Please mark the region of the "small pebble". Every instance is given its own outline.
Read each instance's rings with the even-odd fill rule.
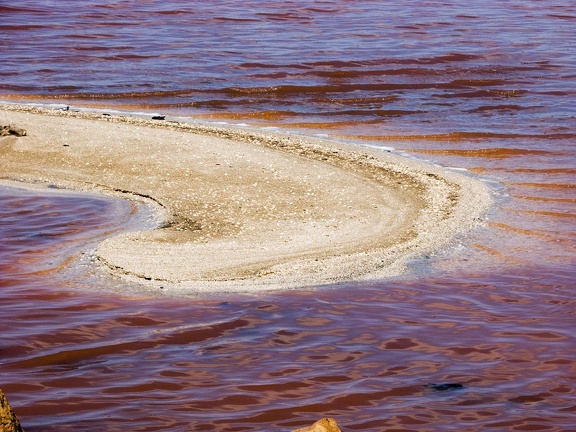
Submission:
[[[452,390],[463,389],[463,385],[459,383],[439,383],[441,384],[433,383],[428,383],[425,387],[430,388],[436,391],[445,391]]]

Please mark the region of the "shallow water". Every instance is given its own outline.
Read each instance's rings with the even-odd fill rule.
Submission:
[[[201,4],[173,0],[162,2],[36,1],[17,6],[0,5],[0,52],[0,100],[125,110],[281,128],[398,150],[443,165],[467,169],[492,185],[498,206],[481,230],[462,236],[452,248],[415,264],[418,271],[405,278],[251,297],[226,296],[179,299],[152,296],[99,274],[90,263],[90,252],[97,240],[127,227],[131,207],[121,201],[0,191],[0,387],[8,396],[27,431],[116,430],[290,430],[333,415],[344,430],[415,431],[459,430],[576,431],[575,301],[576,203],[576,62],[573,43],[576,9],[572,1],[488,1],[476,6],[418,1],[395,5],[372,1],[268,2]],[[463,383],[463,388],[438,393],[426,387],[429,382]]]
[[[350,284],[313,291],[279,293],[247,297],[229,296],[182,299],[150,296],[136,290],[121,294],[122,285],[97,278],[89,269],[70,275],[60,264],[62,244],[67,246],[68,256],[81,260],[81,246],[92,242],[95,236],[113,232],[127,223],[113,201],[75,197],[34,195],[3,189],[0,230],[3,241],[2,267],[1,382],[28,431],[124,430],[139,431],[167,430],[290,430],[322,416],[335,416],[344,430],[574,430],[576,362],[574,358],[575,301],[570,286],[576,275],[574,269],[543,265],[500,273],[449,271],[423,277],[366,284]],[[464,388],[438,392],[425,386],[429,383],[460,383]]]

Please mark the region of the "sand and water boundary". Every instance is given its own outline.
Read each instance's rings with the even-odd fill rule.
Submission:
[[[492,204],[491,193],[481,181],[460,173],[379,150],[279,132],[169,120],[153,120],[130,116],[7,104],[0,106],[0,125],[11,124],[26,130],[26,135],[0,137],[0,179],[144,199],[159,207],[159,228],[121,234],[104,240],[94,252],[97,261],[115,276],[174,293],[211,292],[255,292],[274,289],[291,289],[358,280],[375,280],[404,273],[407,260],[430,254],[452,242],[457,235],[477,227]]]

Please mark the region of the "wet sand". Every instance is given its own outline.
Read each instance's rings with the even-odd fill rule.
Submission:
[[[344,144],[274,132],[172,121],[8,105],[1,105],[0,125],[10,124],[26,130],[28,135],[0,137],[0,179],[145,199],[159,209],[159,228],[151,231],[130,232],[104,240],[94,253],[98,261],[116,276],[141,282],[151,288],[173,293],[204,292],[255,292],[268,289],[290,289],[357,280],[378,279],[403,273],[409,259],[429,254],[450,243],[455,235],[478,226],[491,203],[490,193],[483,183],[465,175],[398,156],[388,152],[348,146]]]

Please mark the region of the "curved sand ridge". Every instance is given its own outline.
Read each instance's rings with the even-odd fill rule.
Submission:
[[[0,107],[0,124],[14,124],[27,130],[27,137],[3,137],[0,142],[0,178],[29,182],[45,182],[69,188],[107,193],[121,192],[150,198],[163,207],[166,219],[160,228],[150,231],[130,232],[104,240],[96,251],[97,258],[115,274],[172,292],[227,291],[257,291],[267,289],[285,289],[355,280],[376,279],[402,273],[406,259],[429,253],[445,245],[458,233],[473,228],[491,204],[490,194],[482,183],[466,176],[380,151],[374,151],[311,138],[168,121],[155,121],[126,117],[6,105]]]

